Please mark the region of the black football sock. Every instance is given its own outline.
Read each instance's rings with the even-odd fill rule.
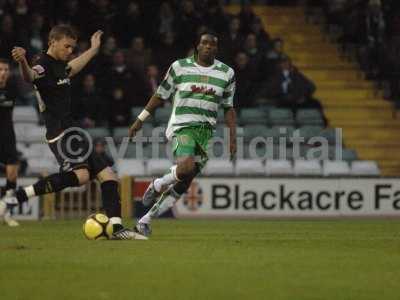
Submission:
[[[102,183],[101,184],[102,197],[103,203],[103,207],[105,211],[107,216],[110,218],[113,223],[113,228],[114,232],[115,232],[123,228],[122,224],[120,223],[121,217],[121,207],[120,196],[118,190],[118,186],[119,188],[118,182],[113,180],[109,180]],[[115,223],[116,219],[118,221]]]
[[[60,191],[68,187],[76,187],[80,185],[79,180],[75,173],[71,171],[71,172],[53,174],[40,180],[33,185],[35,195],[42,195],[46,194]]]
[[[5,189],[6,191],[11,190],[15,190],[17,185],[16,181],[9,181],[7,178]]]
[[[42,195],[46,194],[60,191],[68,187],[76,187],[80,185],[79,180],[75,173],[71,171],[71,172],[53,174],[38,181],[33,186],[29,186],[24,188],[19,188],[16,192],[16,196],[19,203],[27,201],[29,197]]]

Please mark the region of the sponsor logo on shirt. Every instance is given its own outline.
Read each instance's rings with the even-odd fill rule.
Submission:
[[[66,79],[59,79],[57,83],[57,85],[70,85],[70,79],[68,78],[64,78]]]

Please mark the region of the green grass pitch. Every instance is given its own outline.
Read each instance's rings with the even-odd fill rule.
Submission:
[[[82,221],[56,221],[26,222],[19,228],[0,227],[0,299],[58,300],[63,299],[142,299],[190,299],[219,299],[352,299],[400,299],[400,220],[267,221],[199,220],[156,220],[153,225],[154,233],[150,241],[89,241],[84,238],[81,231]]]

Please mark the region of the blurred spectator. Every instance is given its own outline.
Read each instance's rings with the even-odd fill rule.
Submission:
[[[48,47],[45,43],[47,39],[47,35],[48,29],[49,28],[45,27],[45,23],[44,16],[38,13],[33,13],[31,17],[31,23],[29,35],[29,42],[28,40],[29,48],[29,52],[33,55],[41,53]]]
[[[262,50],[258,47],[257,40],[255,34],[251,33],[247,35],[244,43],[243,50],[247,55],[249,58],[249,65],[256,70],[257,70],[257,77],[254,79],[258,81],[262,78],[261,74],[262,75],[259,71],[261,71],[260,67],[261,61],[262,63],[263,54]]]
[[[259,45],[260,49],[265,50],[271,47],[271,41],[269,36],[265,30],[264,31],[263,25],[261,19],[257,17],[254,20],[250,25],[251,31],[256,37],[257,43]]]
[[[174,33],[170,32],[165,32],[161,37],[161,41],[159,45],[155,47],[155,54],[154,56],[162,74],[166,72],[169,67],[174,61],[182,56],[182,51],[179,46],[175,41],[175,37]]]
[[[180,17],[177,21],[178,39],[178,43],[181,44],[183,49],[186,50],[195,44],[196,36],[192,33],[197,32],[197,29],[201,23],[200,17],[195,10],[194,6],[193,1],[189,0],[183,0],[181,6],[181,10]]]
[[[228,31],[227,24],[227,16],[224,12],[222,7],[219,1],[217,0],[209,0],[207,5],[205,14],[204,14],[202,22],[207,25],[210,29],[214,31],[218,34],[221,35],[222,33],[226,33]]]
[[[147,85],[149,91],[148,94],[148,98],[149,98],[153,95],[154,95],[161,81],[158,67],[156,65],[152,64],[147,67],[146,78],[146,87]]]
[[[60,2],[58,11],[56,11],[57,15],[57,23],[69,24],[80,30],[84,29],[85,22],[87,19],[84,12],[90,11],[90,8],[77,0],[70,0],[68,1]]]
[[[275,100],[278,106],[290,108],[295,112],[300,108],[314,108],[322,110],[321,104],[316,100],[312,98],[312,96],[316,89],[315,85],[311,80],[306,77],[292,65],[291,61],[287,56],[281,59],[279,66],[279,70],[264,86],[264,90],[259,94]]]
[[[161,4],[157,20],[155,34],[157,37],[166,35],[176,31],[176,22],[175,15],[170,3],[166,1]]]
[[[115,87],[112,91],[108,103],[108,118],[110,127],[122,127],[130,125],[130,110],[131,106],[130,102],[126,99],[124,89],[121,87]]]
[[[0,57],[9,58],[11,57],[11,52],[12,48],[16,45],[20,45],[23,46],[23,40],[20,35],[16,30],[16,29],[13,18],[11,15],[4,15],[1,21],[0,28]]]
[[[100,51],[96,59],[98,67],[99,72],[104,73],[111,68],[111,66],[113,62],[113,56],[114,54],[117,50],[117,42],[115,37],[113,36],[109,36],[105,38]]]
[[[243,34],[246,35],[251,32],[250,23],[251,25],[256,18],[256,16],[254,12],[250,3],[245,3],[247,4],[242,5],[241,12],[240,10],[239,16],[241,23],[242,28],[241,29]]]
[[[284,43],[282,39],[278,38],[272,40],[272,48],[267,51],[263,58],[262,66],[261,67],[262,77],[265,81],[266,80],[271,76],[278,71],[278,66],[279,62],[284,55]]]
[[[83,127],[88,128],[104,125],[106,104],[105,101],[96,85],[96,77],[92,74],[88,74],[83,77],[82,87],[78,94],[74,99],[73,108],[75,118],[78,120]]]
[[[131,70],[137,74],[144,74],[147,66],[152,62],[152,53],[150,48],[145,48],[145,43],[143,37],[136,37],[132,39],[130,48],[128,49],[126,57],[126,61],[129,68]]]
[[[110,166],[114,165],[114,161],[112,157],[111,156],[107,154],[106,147],[106,143],[104,139],[102,138],[96,138],[94,141],[94,152],[98,155],[102,157],[108,164]]]
[[[128,88],[131,82],[133,77],[132,72],[128,68],[124,52],[121,50],[117,50],[112,57],[112,62],[111,67],[104,72],[104,84],[111,87],[120,86],[125,87],[123,88]]]
[[[235,101],[234,99],[235,107],[239,108],[253,106],[254,102],[253,103],[254,97],[255,79],[257,75],[255,68],[249,64],[249,58],[246,53],[242,52],[236,53],[234,64],[235,75],[237,84],[236,83]]]
[[[112,25],[116,14],[114,5],[117,5],[113,2],[110,2],[110,0],[97,0],[92,2],[93,6],[90,10],[91,13],[88,15],[86,15],[87,22],[83,26],[78,29],[85,30],[85,35],[90,36],[94,32],[99,29],[103,30],[106,34],[110,34]],[[123,29],[128,30],[129,26]]]
[[[240,19],[237,17],[235,17],[230,20],[228,33],[221,36],[219,43],[219,52],[221,57],[224,62],[229,63],[233,63],[234,57],[236,53],[242,46],[244,40],[244,36],[242,34],[240,30]]]
[[[144,36],[145,32],[143,29],[143,17],[141,9],[137,1],[129,1],[127,5],[122,8],[115,18],[113,28],[114,34],[120,42],[123,48],[128,48],[133,38],[137,36]]]

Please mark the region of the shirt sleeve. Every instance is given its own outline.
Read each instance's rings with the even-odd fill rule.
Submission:
[[[176,87],[176,74],[175,69],[174,67],[175,63],[170,66],[164,78],[158,88],[155,95],[164,100],[168,100],[174,92]]]
[[[33,83],[36,84],[37,84],[44,81],[46,76],[47,71],[47,67],[44,62],[39,61],[39,62],[35,64],[32,68],[35,74],[34,75],[34,79]]]
[[[228,83],[224,90],[222,99],[221,104],[223,108],[229,108],[234,106],[233,104],[233,100],[236,87],[235,75],[233,70],[231,70],[231,75]]]

